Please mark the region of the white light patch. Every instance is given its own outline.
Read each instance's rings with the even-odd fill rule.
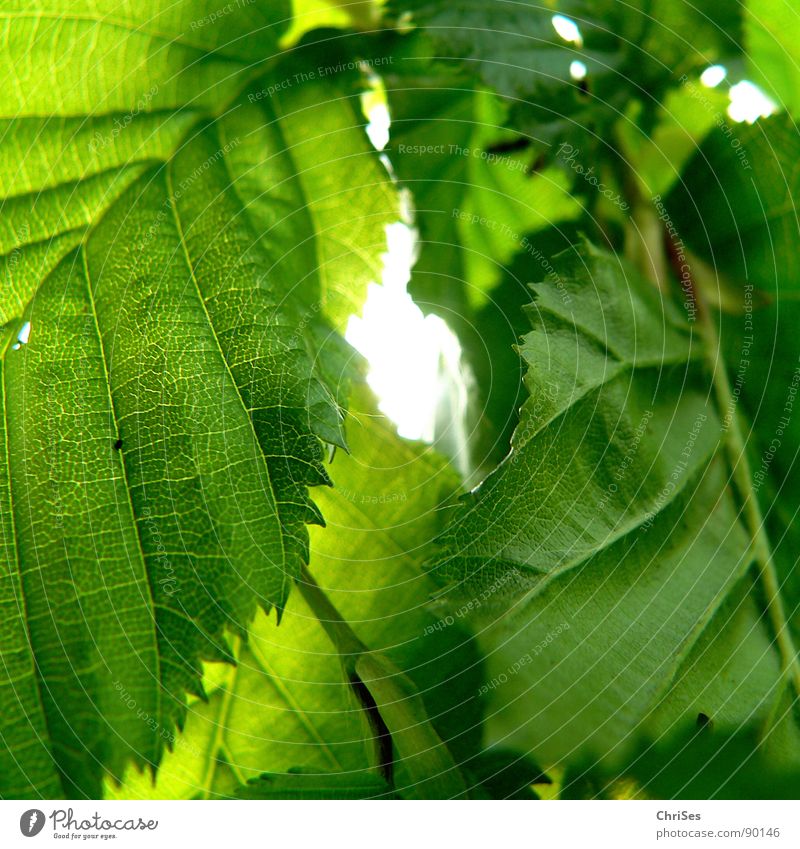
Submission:
[[[760,117],[767,117],[777,111],[777,106],[763,91],[750,81],[744,80],[731,87],[730,92],[730,104],[727,111],[730,118],[734,121],[752,123]]]
[[[571,78],[577,81],[585,79],[587,75],[587,68],[585,64],[578,60],[576,60],[571,62],[569,70]]]
[[[17,336],[17,342],[12,346],[12,350],[18,350],[29,341],[31,329],[31,322],[25,322]]]
[[[384,149],[388,143],[389,139],[390,125],[390,117],[388,109],[385,103],[376,103],[370,107],[368,115],[368,123],[366,127],[366,131],[369,138],[374,147],[379,151]]]
[[[345,338],[369,363],[368,382],[378,398],[380,410],[396,424],[399,436],[436,443],[451,456],[465,476],[468,468],[465,428],[468,399],[467,376],[461,360],[461,348],[456,336],[441,318],[424,314],[406,291],[417,250],[417,232],[406,223],[412,216],[409,196],[401,190],[401,221],[386,227],[388,252],[383,257],[382,285],[370,284],[362,316],[350,316]],[[381,152],[389,141],[391,120],[382,83],[376,75],[370,75],[371,88],[363,96],[363,107],[368,119],[367,134],[374,147]],[[382,153],[381,158],[392,179],[394,173],[390,160]]]
[[[574,44],[580,48],[583,44],[583,39],[577,23],[570,18],[556,13],[552,18],[552,25],[559,36],[566,41]]]
[[[361,65],[369,87],[362,95],[362,108],[368,120],[366,131],[371,143],[378,151],[382,151],[389,142],[391,122],[385,87],[380,77],[367,65]]]
[[[387,226],[388,251],[385,261],[382,285],[370,284],[362,317],[351,315],[345,337],[369,362],[368,382],[378,397],[380,410],[396,423],[399,434],[405,438],[434,441],[436,416],[443,390],[441,374],[443,364],[458,363],[461,351],[457,338],[442,319],[431,315],[425,316],[406,291],[415,252],[415,232],[402,222]]]
[[[720,84],[725,78],[727,74],[727,71],[725,67],[721,65],[712,65],[705,69],[700,76],[700,80],[703,85],[709,88],[714,88]]]

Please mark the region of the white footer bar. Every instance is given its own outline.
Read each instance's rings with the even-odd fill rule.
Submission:
[[[800,802],[748,801],[665,802],[647,801],[469,802],[299,802],[285,801],[137,802],[45,802],[33,801],[0,801],[0,847],[81,844],[192,849],[192,844],[230,849],[247,845],[278,847],[348,846],[354,849],[399,849],[460,846],[496,849],[552,847],[613,847],[617,849],[672,846],[769,847],[800,847]]]

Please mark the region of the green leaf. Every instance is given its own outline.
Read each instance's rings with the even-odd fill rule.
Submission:
[[[441,528],[440,506],[459,488],[456,475],[428,448],[404,442],[372,412],[372,402],[360,402],[349,429],[352,457],[338,453],[332,467],[335,488],[318,492],[317,500],[329,524],[325,530],[312,529],[311,568],[319,583],[362,641],[374,652],[385,656],[413,680],[424,702],[429,718],[460,764],[478,754],[480,722],[475,695],[480,682],[479,660],[462,622],[444,623],[428,604],[434,588],[422,568],[428,543]],[[119,789],[107,788],[117,798],[182,798],[235,795],[240,784],[265,772],[282,774],[296,768],[316,774],[335,772],[357,778],[375,770],[380,761],[362,708],[354,694],[335,648],[300,593],[292,593],[280,625],[262,614],[256,617],[235,669],[214,670],[207,682],[210,703],[192,703],[184,734],[174,740],[174,751],[164,759],[156,784],[130,770]],[[401,794],[415,763],[395,765],[395,785]],[[419,768],[426,769],[427,753],[418,754]]]
[[[486,476],[509,451],[511,436],[519,421],[519,409],[525,398],[522,363],[516,349],[517,344],[530,326],[525,310],[530,301],[529,281],[538,279],[552,267],[552,259],[580,239],[577,228],[569,223],[539,231],[527,237],[525,250],[517,254],[505,270],[501,281],[492,291],[487,303],[474,313],[469,328],[463,330],[460,339],[464,356],[471,367],[475,379],[472,394],[472,408],[478,412],[478,425],[473,435],[471,452],[480,462]]]
[[[319,444],[309,424],[309,413],[326,397],[324,388],[313,379],[308,355],[291,344],[291,314],[267,286],[253,288],[254,276],[270,266],[254,250],[244,223],[209,236],[196,212],[238,221],[225,207],[226,174],[219,167],[207,169],[202,185],[218,203],[209,206],[201,189],[185,203],[174,192],[183,171],[204,162],[206,137],[186,147],[167,174],[150,172],[135,183],[95,230],[85,248],[68,256],[46,280],[25,315],[30,340],[7,350],[4,366],[10,485],[17,551],[7,568],[20,571],[30,632],[55,758],[65,775],[86,775],[83,746],[115,775],[132,751],[150,763],[158,761],[151,732],[116,696],[113,684],[146,689],[135,700],[167,727],[180,720],[183,689],[198,691],[198,657],[226,654],[221,630],[228,624],[241,628],[254,613],[255,602],[283,607],[306,550],[304,522],[320,519],[305,494],[305,486],[326,482]],[[84,610],[98,592],[97,626]],[[335,422],[340,412],[328,400],[327,417]],[[74,701],[79,692],[91,703],[80,710]],[[64,601],[53,605],[53,593],[63,585]],[[109,726],[126,745],[109,742]],[[147,658],[150,675],[142,675],[142,658]]]
[[[380,278],[386,225],[398,219],[398,200],[386,173],[365,138],[359,100],[361,84],[352,62],[342,52],[330,51],[323,58],[313,45],[291,53],[230,104],[230,108],[217,123],[236,190],[266,251],[275,258],[276,272],[294,276],[291,292],[304,302],[307,331],[322,314],[343,331],[350,314],[360,310],[369,283]],[[148,112],[134,104],[124,116],[97,116],[92,103],[86,103],[88,117],[79,119],[41,118],[6,121],[0,148],[11,161],[23,157],[25,165],[0,176],[5,210],[9,213],[0,228],[0,323],[19,315],[45,274],[96,224],[102,214],[152,161],[166,161],[195,130],[204,112],[186,109],[176,113]],[[188,189],[203,175],[193,175]],[[14,221],[24,216],[25,225]]]
[[[9,729],[0,748],[0,796],[99,797],[103,779],[119,780],[130,760],[154,770],[186,713],[186,693],[202,696],[202,661],[231,657],[225,633],[242,634],[258,608],[282,610],[309,551],[306,524],[323,522],[307,487],[329,483],[321,441],[344,446],[343,415],[350,369],[346,347],[329,322],[342,327],[380,266],[385,224],[396,217],[396,199],[362,129],[357,74],[340,61],[322,80],[310,54],[290,54],[289,65],[269,61],[285,16],[282,5],[261,4],[203,23],[217,6],[185,2],[169,8],[38,10],[6,15],[7,62],[18,63],[14,79],[31,93],[23,105],[13,84],[0,96],[8,112],[2,143],[7,154],[36,150],[3,173],[2,270],[10,284],[0,287],[0,321],[4,322],[2,359],[0,599],[8,612],[0,706]],[[30,59],[61,74],[58,84],[30,81]],[[310,78],[280,87],[290,68]],[[242,91],[256,68],[259,79]]]
[[[491,660],[483,693],[489,697],[489,737],[529,752],[545,765],[587,757],[604,758],[623,750],[632,732],[646,728],[659,735],[704,715],[726,730],[752,722],[781,729],[769,741],[788,763],[800,761],[800,730],[791,715],[793,699],[782,670],[797,662],[773,641],[779,603],[752,568],[751,540],[728,486],[722,422],[709,399],[706,341],[686,321],[680,309],[613,256],[587,245],[562,256],[547,281],[537,286],[530,314],[534,328],[521,347],[529,393],[508,458],[466,501],[443,536],[436,571],[459,598],[491,595],[492,607],[484,606],[483,649]]]
[[[4,323],[20,315],[42,280],[68,252],[77,246],[88,230],[125,189],[144,171],[147,162],[166,158],[197,118],[191,111],[177,114],[143,114],[123,125],[116,116],[76,118],[21,118],[2,122],[0,148],[5,162],[21,162],[23,167],[3,169],[0,179],[3,207],[0,228],[0,322]]]
[[[787,116],[775,116],[750,126],[726,126],[712,133],[684,172],[683,181],[666,198],[664,210],[686,246],[697,253],[690,261],[703,294],[725,311],[714,319],[720,326],[721,350],[733,379],[736,397],[747,418],[749,454],[754,486],[760,497],[790,620],[800,627],[800,584],[797,565],[798,455],[800,433],[794,412],[800,369],[794,343],[800,324],[800,273],[796,253],[798,222],[792,199],[797,187],[795,161],[800,150],[796,130]]]

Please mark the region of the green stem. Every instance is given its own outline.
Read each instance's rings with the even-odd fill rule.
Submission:
[[[220,751],[228,766],[230,768],[239,784],[243,785],[247,784],[248,779],[242,770],[236,762],[233,754],[227,741],[223,740]]]
[[[630,218],[625,227],[624,234],[624,255],[648,279],[655,283],[660,290],[667,290],[669,282],[669,266],[664,246],[664,228],[650,199],[645,196],[638,176],[627,158],[622,138],[618,138],[615,142],[610,143],[611,153],[611,163],[616,173],[624,195],[630,204]]]
[[[300,592],[336,648],[349,675],[355,671],[355,665],[359,656],[369,650],[360,640],[349,625],[343,618],[304,564],[298,583]]]
[[[626,248],[633,256],[637,267],[662,290],[667,290],[669,277],[663,243],[663,225],[651,203],[640,198],[633,202],[631,213],[632,226],[626,228]]]
[[[708,363],[711,371],[718,410],[723,424],[723,443],[736,493],[741,503],[745,524],[750,537],[753,556],[766,597],[768,615],[781,658],[783,673],[789,676],[796,694],[800,697],[800,664],[789,626],[780,592],[781,588],[763,518],[753,486],[745,443],[735,410],[735,402],[721,352],[719,335],[703,297],[703,293],[691,273],[687,279],[696,306],[698,319],[705,338]],[[657,265],[680,267],[677,248],[667,226],[660,223],[659,243],[662,260]],[[634,210],[643,202],[637,176],[621,156],[620,160],[628,173],[623,175],[624,184],[630,193]],[[644,270],[650,280],[660,287],[664,284],[660,274],[650,272],[645,265]],[[656,240],[651,233],[651,252],[655,252]],[[651,206],[651,214],[655,217],[655,209]],[[730,422],[725,422],[730,410]]]
[[[723,428],[727,427],[724,442],[733,481],[740,499],[747,528],[751,536],[754,559],[766,594],[768,614],[780,652],[784,673],[789,675],[796,693],[800,698],[800,664],[786,615],[781,592],[781,587],[763,517],[752,483],[752,478],[744,439],[734,407],[735,403],[728,376],[721,356],[719,336],[710,315],[699,298],[699,292],[695,291],[699,317],[709,349],[709,364],[712,370],[715,393],[720,414],[724,416],[730,410],[730,423],[726,426],[723,418]]]
[[[745,442],[735,408],[735,401],[722,355],[719,334],[704,299],[702,289],[697,286],[693,276],[689,275],[687,282],[691,290],[706,345],[708,363],[711,373],[718,410],[722,423],[724,447],[734,486],[739,499],[747,530],[750,536],[753,556],[766,596],[768,615],[781,658],[783,674],[789,676],[796,694],[800,698],[800,664],[781,596],[781,587],[763,517],[752,483],[752,477]],[[674,264],[679,263],[673,240],[665,228],[666,240]]]
[[[210,799],[219,758],[225,747],[225,736],[228,726],[228,718],[235,688],[239,669],[238,662],[241,645],[241,638],[237,637],[232,640],[231,653],[236,662],[229,672],[226,680],[222,687],[222,695],[213,734],[207,750],[207,764],[201,784],[202,790],[202,800]]]
[[[407,798],[463,798],[467,796],[467,787],[449,751],[431,724],[421,697],[413,683],[390,660],[379,653],[368,651],[304,565],[298,584],[301,593],[339,653],[352,688],[363,707],[372,729],[381,770],[389,782],[393,784],[394,766],[392,751],[397,750],[406,775],[402,794]]]

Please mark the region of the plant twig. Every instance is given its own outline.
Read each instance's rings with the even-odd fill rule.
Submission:
[[[225,746],[225,737],[228,727],[228,718],[239,670],[239,655],[241,647],[241,638],[237,636],[232,640],[231,651],[236,665],[232,666],[222,687],[222,695],[213,733],[207,751],[207,764],[201,784],[202,790],[202,799],[206,800],[210,798],[213,788],[213,783],[220,756]]]
[[[735,409],[735,401],[722,355],[719,334],[692,272],[684,267],[684,279],[696,307],[698,320],[706,342],[708,363],[711,371],[715,395],[723,430],[723,441],[735,489],[740,501],[745,523],[750,536],[753,555],[766,596],[768,614],[780,655],[783,673],[790,677],[796,695],[800,698],[800,664],[786,615],[781,594],[781,587],[763,517],[752,483],[752,476],[746,452],[746,445]],[[680,265],[674,239],[665,227],[665,241],[672,265]]]
[[[669,268],[664,249],[663,226],[650,199],[646,198],[637,174],[630,164],[625,153],[625,147],[621,140],[617,143],[609,143],[612,167],[616,170],[624,194],[630,203],[630,219],[624,230],[624,251],[626,258],[663,292],[669,287]]]
[[[298,584],[301,593],[340,654],[350,685],[363,708],[372,729],[380,772],[393,787],[395,762],[392,752],[396,749],[406,770],[407,781],[403,789],[407,798],[466,798],[467,787],[455,762],[429,720],[421,697],[413,683],[386,657],[367,648],[344,619],[304,565]]]
[[[350,625],[344,619],[314,578],[306,566],[304,565],[297,583],[301,594],[333,643],[343,662],[348,675],[355,672],[356,661],[361,654],[366,653],[368,649],[353,631]]]
[[[782,598],[780,581],[775,566],[771,548],[760,506],[752,485],[752,478],[741,429],[735,411],[730,418],[725,441],[725,446],[734,483],[741,502],[746,524],[752,540],[754,557],[765,590],[769,617],[781,655],[783,669],[791,678],[796,694],[800,698],[800,664],[787,619]],[[709,314],[704,309],[698,311],[709,346],[709,357],[718,407],[723,415],[725,410],[733,410],[734,401],[726,369],[722,362],[718,334]]]

